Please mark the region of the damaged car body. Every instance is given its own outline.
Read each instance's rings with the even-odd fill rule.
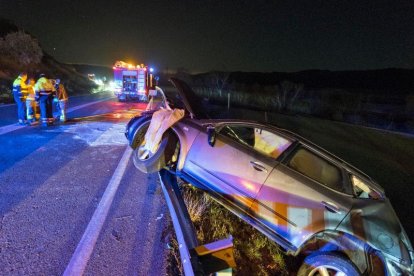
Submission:
[[[127,124],[126,133],[129,144],[134,150],[133,158],[135,166],[144,172],[155,172],[164,168],[193,185],[209,193],[221,204],[284,248],[288,254],[304,256],[304,261],[297,275],[412,275],[414,268],[414,255],[412,246],[382,187],[368,176],[339,158],[294,133],[273,126],[252,121],[223,119],[209,119],[203,111],[201,103],[188,85],[181,80],[171,79],[182,99],[185,110],[184,116],[170,122],[161,135],[157,148],[151,152],[145,152],[145,136],[155,113],[151,110],[135,117]]]

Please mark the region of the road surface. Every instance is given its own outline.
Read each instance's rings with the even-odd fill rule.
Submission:
[[[167,222],[168,212],[159,183],[158,174],[146,175],[135,169],[130,158],[131,151],[123,134],[126,122],[145,107],[141,103],[120,103],[107,93],[70,98],[67,123],[45,128],[38,125],[21,127],[16,125],[16,105],[0,105],[0,275],[118,275],[165,275],[168,250],[163,239],[163,231]]]

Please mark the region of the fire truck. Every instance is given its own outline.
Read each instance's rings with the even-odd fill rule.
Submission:
[[[148,96],[155,91],[156,82],[154,77],[152,73],[152,69],[142,64],[136,66],[122,61],[117,61],[113,67],[114,75],[114,92],[117,97],[119,101],[136,100],[144,102],[148,102]]]

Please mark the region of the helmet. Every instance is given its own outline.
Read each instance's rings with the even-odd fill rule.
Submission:
[[[55,82],[56,84],[60,84],[60,79],[56,79]]]
[[[45,75],[46,74],[43,73],[39,74],[39,78],[45,77]]]

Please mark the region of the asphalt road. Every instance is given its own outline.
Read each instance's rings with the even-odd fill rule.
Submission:
[[[21,127],[16,125],[16,105],[0,106],[0,275],[78,275],[82,273],[86,275],[165,275],[167,249],[162,233],[167,222],[168,212],[159,183],[158,175],[144,175],[134,168],[123,132],[127,120],[144,108],[143,104],[118,102],[107,93],[70,98],[67,123],[45,128],[38,125]]]

